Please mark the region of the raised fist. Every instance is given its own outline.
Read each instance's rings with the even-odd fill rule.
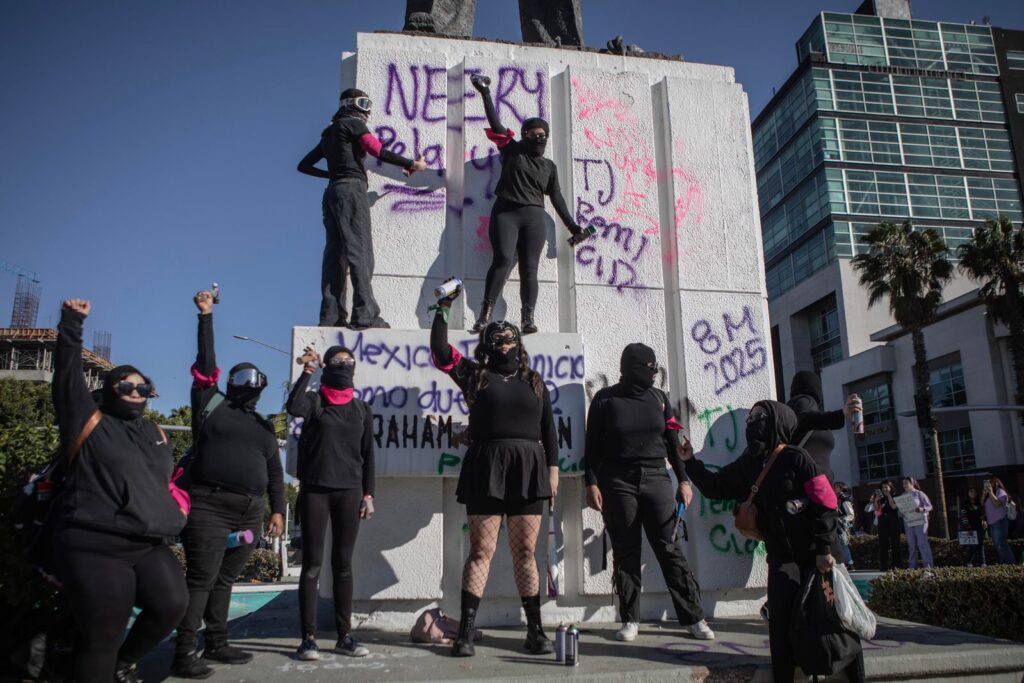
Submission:
[[[476,90],[482,94],[489,94],[490,78],[481,74],[473,74],[470,79],[471,83]]]
[[[454,281],[455,285],[453,291],[445,296],[438,299],[438,305],[444,307],[450,307],[453,302],[461,295],[463,288],[462,284],[453,276],[444,281],[441,286],[443,288]]]
[[[208,314],[212,312],[213,302],[213,296],[211,292],[207,290],[201,290],[195,294],[194,301],[198,310],[203,314]]]
[[[422,154],[415,159],[410,167],[403,169],[403,172],[407,177],[412,175],[413,173],[427,169],[427,165]]]
[[[62,304],[62,309],[74,312],[80,314],[83,318],[88,316],[91,310],[91,305],[89,301],[84,299],[67,299]]]
[[[303,355],[297,358],[296,361],[299,364],[303,364],[310,368],[314,368],[320,366],[320,355],[310,346],[308,346],[303,349]]]

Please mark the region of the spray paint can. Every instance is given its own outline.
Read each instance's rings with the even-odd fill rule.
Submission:
[[[471,83],[475,86],[481,86],[487,88],[490,86],[491,82],[490,78],[481,74],[474,74],[470,76]]]
[[[213,282],[211,288],[212,302],[215,304],[219,304],[219,285],[217,282]]]
[[[863,411],[854,411],[851,416],[851,422],[852,432],[855,434],[864,434]],[[851,394],[850,400],[857,399],[859,402],[860,398],[857,394]]]
[[[793,499],[786,501],[785,506],[786,509],[789,514],[794,515],[798,514],[806,508],[808,501],[805,497],[798,499]]]
[[[567,628],[564,623],[560,623],[555,630],[555,641],[554,645],[555,651],[555,658],[557,662],[564,663],[565,661],[565,649]]]
[[[576,246],[585,240],[596,234],[597,228],[592,225],[588,225],[580,233],[573,235],[567,240],[570,245],[574,247]]]
[[[567,666],[579,666],[579,629],[574,625],[570,625],[566,631],[564,651],[564,664]]]
[[[226,541],[226,548],[233,548],[250,544],[254,541],[254,535],[253,531],[249,529],[237,531],[228,534]]]
[[[454,294],[458,291],[462,289],[463,285],[462,281],[458,278],[452,278],[442,283],[441,285],[434,289],[434,295],[439,300],[445,298]]]

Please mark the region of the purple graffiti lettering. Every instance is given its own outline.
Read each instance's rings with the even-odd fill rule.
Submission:
[[[444,208],[446,204],[445,197],[437,190],[417,188],[387,183],[382,188],[388,192],[393,192],[408,197],[416,197],[412,199],[399,199],[393,202],[390,208],[393,213],[411,213],[435,211]]]
[[[743,309],[743,316],[738,323],[734,323],[728,312],[723,312],[723,321],[726,329],[728,340],[734,342],[734,332],[739,330],[746,326],[752,335],[758,334],[753,324],[752,313],[750,307],[744,304]]]
[[[412,121],[416,119],[417,109],[417,104],[419,97],[419,67],[410,65],[409,69],[413,81],[412,86],[413,90],[411,98],[407,96],[405,85],[396,65],[392,63],[388,65],[387,87],[384,106],[384,112],[389,116],[393,115],[392,108],[392,100],[396,89],[401,103],[402,113],[407,121]]]
[[[590,164],[602,164],[606,167],[608,176],[608,188],[607,195],[603,189],[596,189],[598,204],[604,206],[610,203],[613,199],[615,195],[615,175],[611,163],[603,159],[595,159],[575,158],[574,161],[583,164],[584,186],[585,191],[591,191],[590,183],[589,168]]]
[[[505,66],[498,69],[498,85],[494,100],[496,113],[501,117],[502,107],[506,107],[521,124],[527,117],[521,114],[517,108],[506,99],[516,90],[517,85],[521,85],[524,91],[532,95],[536,95],[538,117],[545,118],[544,98],[546,78],[543,71],[539,70],[535,72],[536,85],[532,88],[527,84],[525,68]]]
[[[464,70],[463,95],[464,101],[477,98],[477,94],[471,86],[467,87],[468,80],[474,75],[482,73],[481,68],[469,68]],[[486,116],[480,115],[466,115],[464,120],[467,122],[479,122],[486,121]],[[465,110],[468,111],[468,105]]]
[[[553,356],[548,354],[537,354],[530,357],[531,367],[541,375],[545,380],[552,379],[582,379],[584,375],[584,359],[582,354]]]
[[[442,111],[439,115],[431,116],[430,111],[431,105],[437,100],[447,102],[447,87],[446,82],[444,89],[440,91],[435,91],[434,81],[434,77],[441,74],[447,75],[447,69],[443,67],[433,67],[424,65],[425,93],[422,112],[422,117],[425,122],[435,122],[444,120],[446,117],[446,112]]]

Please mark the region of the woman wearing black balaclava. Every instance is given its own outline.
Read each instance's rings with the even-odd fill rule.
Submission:
[[[303,419],[298,449],[297,477],[301,484],[298,507],[303,539],[299,597],[302,641],[296,655],[303,660],[319,659],[316,637],[318,586],[328,522],[332,531],[331,563],[336,626],[338,638],[334,651],[345,656],[362,657],[370,653],[351,634],[353,588],[352,557],[361,519],[370,519],[374,510],[373,501],[375,481],[372,408],[354,396],[354,357],[350,349],[333,345],[325,352],[319,392],[306,392],[309,381],[319,366],[319,355],[309,346],[304,351],[305,368],[290,392],[287,404],[288,414]]]
[[[526,651],[536,655],[554,651],[541,625],[539,574],[535,554],[544,504],[558,493],[558,444],[549,394],[540,375],[530,368],[518,328],[505,321],[491,322],[483,331],[471,361],[448,344],[447,312],[460,290],[439,302],[430,334],[433,363],[459,386],[469,407],[468,431],[471,445],[463,461],[456,492],[459,502],[465,504],[469,522],[470,550],[462,576],[460,632],[451,652],[453,656],[474,656],[472,637],[475,618],[486,586],[491,560],[495,551],[503,517],[507,517],[508,537],[516,584],[527,619]]]
[[[692,494],[683,464],[677,452],[679,424],[666,394],[652,387],[658,368],[654,350],[640,342],[624,347],[620,363],[621,378],[619,383],[600,390],[592,399],[587,420],[585,463],[588,505],[603,515],[613,548],[614,579],[622,626],[615,636],[620,640],[632,642],[638,635],[641,582],[641,528],[645,533],[658,561],[680,624],[687,627],[696,638],[711,639],[715,636],[704,620],[698,587],[689,569],[685,556],[672,538],[675,522],[676,498],[689,505]],[[675,493],[666,467],[666,457],[680,482]]]
[[[186,521],[188,499],[171,484],[173,460],[171,448],[163,432],[143,416],[148,397],[155,395],[153,383],[132,365],[115,366],[105,377],[99,409],[85,382],[82,361],[82,326],[91,309],[88,301],[74,298],[63,303],[56,346],[53,397],[63,453],[69,455],[85,430],[89,432],[67,469],[66,477],[52,510],[57,522],[53,543],[56,568],[77,626],[74,660],[74,680],[78,683],[136,681],[135,664],[171,632],[187,608],[188,594],[180,566],[165,541],[179,533]],[[125,637],[133,606],[142,609]]]
[[[315,177],[329,179],[322,206],[326,238],[322,264],[322,299],[319,317],[319,326],[347,326],[357,329],[390,327],[380,316],[380,308],[373,294],[371,282],[374,270],[374,257],[369,202],[367,196],[367,178],[364,160],[368,153],[382,162],[401,167],[406,176],[426,168],[423,158],[407,159],[384,148],[367,126],[372,104],[365,92],[351,87],[341,93],[339,107],[317,144],[298,164],[298,171]],[[353,290],[351,318],[345,309],[346,279],[351,275]],[[315,165],[322,159],[326,161],[327,170],[318,169]]]
[[[746,448],[739,458],[716,471],[711,471],[695,456],[688,439],[678,448],[690,480],[708,499],[745,501],[763,468],[770,466],[753,499],[757,509],[757,525],[766,545],[768,570],[769,640],[774,681],[793,681],[795,663],[790,631],[794,603],[805,580],[812,571],[828,572],[835,564],[833,553],[837,552],[837,498],[827,477],[802,448],[792,445],[797,423],[796,414],[784,404],[774,401],[761,401],[754,404],[746,419]],[[848,646],[846,673],[848,680],[859,683],[864,680],[863,658],[858,637],[852,634],[840,634],[835,638]],[[806,508],[795,515],[787,512],[786,503],[795,499],[804,502]]]
[[[256,546],[252,543],[226,548],[227,537],[233,532],[248,530],[260,535],[264,512],[264,494],[269,495],[271,514],[267,532],[276,537],[284,528],[284,500],[283,475],[277,439],[271,426],[255,409],[268,379],[251,363],[236,364],[228,373],[226,395],[219,393],[217,384],[220,372],[215,359],[213,324],[213,297],[210,291],[199,291],[194,298],[198,313],[198,352],[191,373],[193,377],[191,396],[193,451],[185,477],[193,505],[182,539],[186,557],[189,607],[177,629],[176,650],[170,673],[181,678],[206,678],[214,673],[205,660],[242,665],[252,660],[252,654],[227,644],[227,623],[232,587]],[[204,638],[205,648],[200,657],[197,634],[204,620],[206,625]]]
[[[537,274],[545,237],[544,195],[549,196],[557,214],[573,235],[582,234],[582,228],[576,224],[560,190],[555,162],[543,156],[550,133],[548,122],[541,118],[528,118],[521,124],[522,141],[513,140],[513,133],[502,125],[497,115],[485,80],[476,75],[470,80],[481,96],[490,128],[485,132],[499,149],[502,163],[501,172],[495,191],[497,197],[491,212],[488,235],[493,250],[492,261],[486,277],[484,301],[472,331],[479,334],[491,319],[495,303],[500,295],[514,263],[518,258],[522,307],[521,318],[522,334],[531,334],[538,330],[534,320],[534,313],[539,289]]]
[[[790,400],[786,403],[796,414],[798,418],[797,430],[793,437],[795,443],[800,444],[803,440],[803,447],[822,471],[830,480],[834,481],[830,460],[835,444],[831,431],[842,429],[854,413],[863,411],[861,399],[853,394],[841,410],[822,411],[823,399],[821,381],[816,372],[800,371],[794,374],[790,389]]]

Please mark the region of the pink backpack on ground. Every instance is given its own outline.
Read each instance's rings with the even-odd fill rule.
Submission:
[[[410,638],[414,643],[437,644],[450,645],[457,639],[460,625],[459,621],[448,616],[439,608],[431,608],[420,614],[410,632]],[[474,642],[482,640],[482,632],[474,629],[473,638]]]

